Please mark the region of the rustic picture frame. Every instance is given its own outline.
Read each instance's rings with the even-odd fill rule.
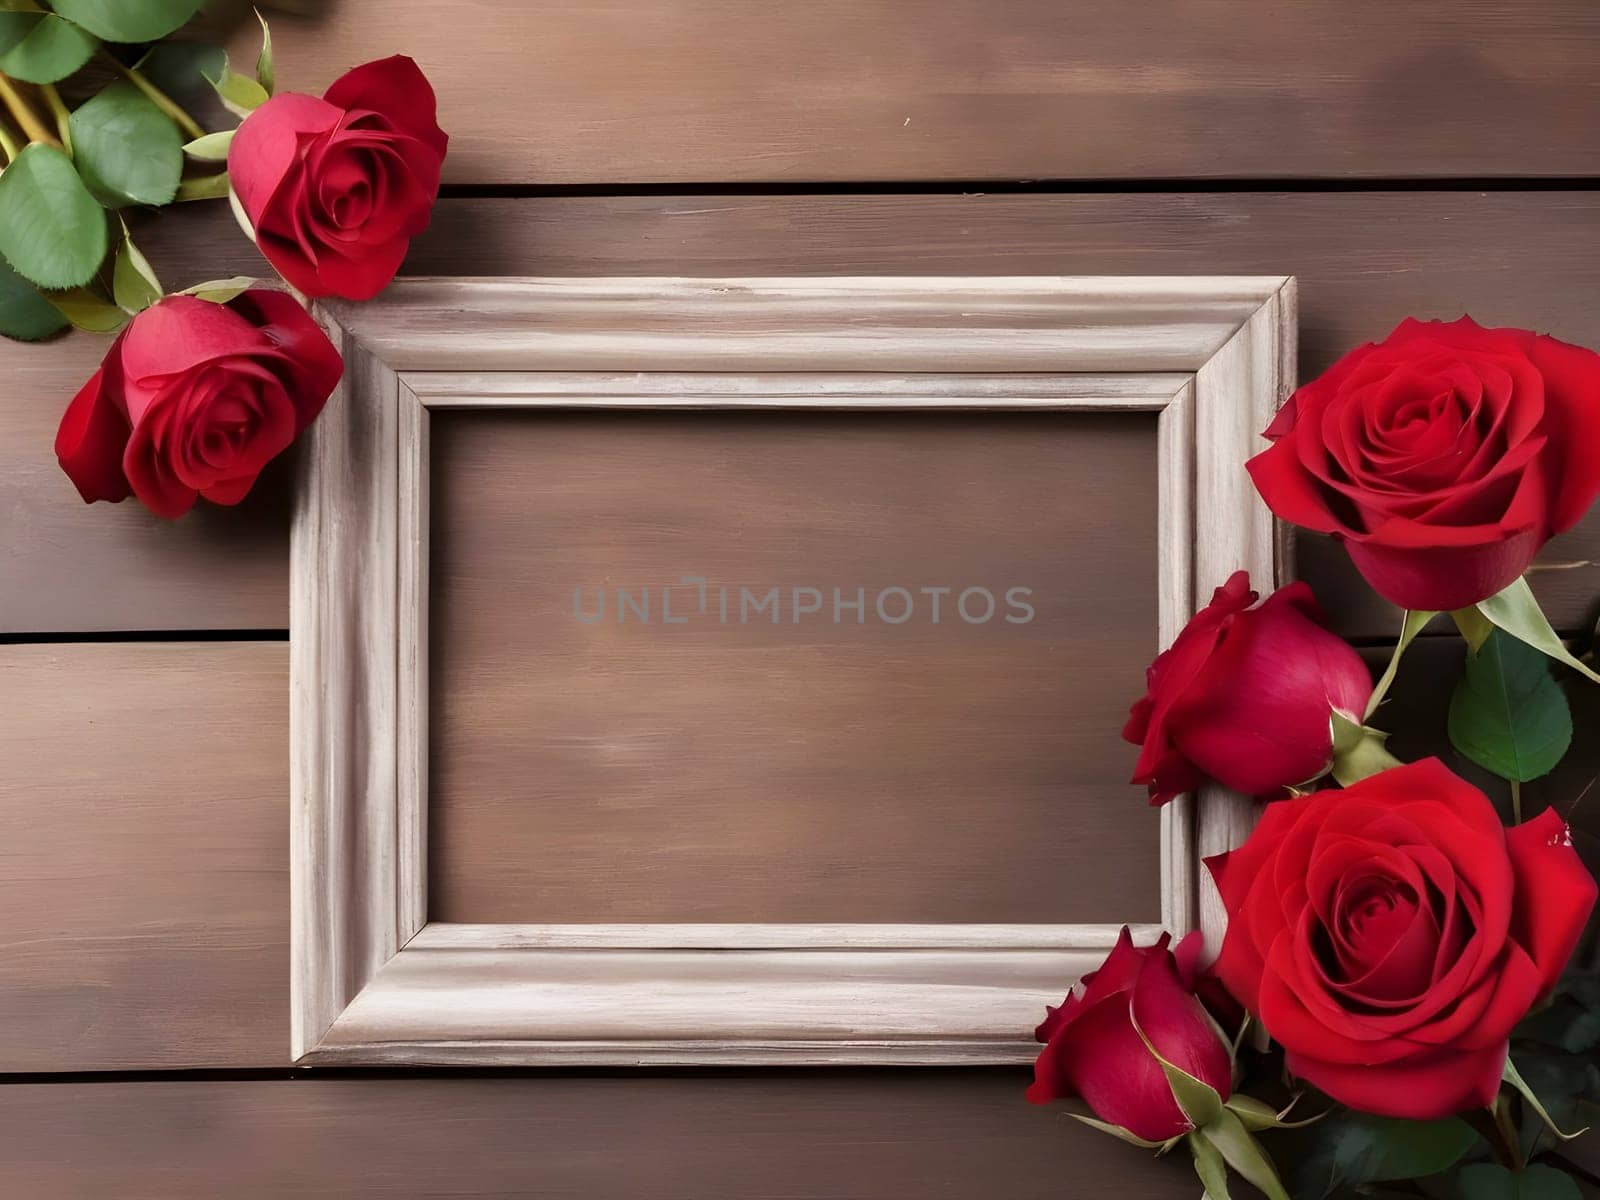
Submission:
[[[346,377],[308,436],[293,516],[291,566],[292,1056],[299,1064],[568,1065],[1015,1062],[1032,1057],[1031,1026],[1113,943],[1118,925],[446,925],[426,920],[428,414],[433,408],[804,409],[1157,411],[1159,415],[1159,638],[1166,645],[1215,586],[1243,567],[1262,585],[1280,573],[1273,524],[1241,467],[1294,378],[1296,282],[1290,277],[1138,278],[1001,278],[569,279],[400,281],[375,303],[323,305],[320,318],[346,360]],[[1219,934],[1223,915],[1198,860],[1238,843],[1250,826],[1251,806],[1211,787],[1161,812],[1163,926]]]

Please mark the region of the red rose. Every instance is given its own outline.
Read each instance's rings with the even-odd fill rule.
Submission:
[[[1576,524],[1600,492],[1600,354],[1518,329],[1485,329],[1464,317],[1453,323],[1405,321],[1382,343],[1359,347],[1293,395],[1264,434],[1275,443],[1247,464],[1257,488],[1272,511],[1285,521],[1340,538],[1370,586],[1394,604],[1412,610],[1445,611],[1466,608],[1506,588],[1522,574],[1548,539]]]
[[[1574,850],[1564,821],[1552,810],[1510,830],[1504,829],[1488,799],[1433,758],[1379,773],[1348,788],[1270,804],[1245,845],[1209,862],[1231,922],[1215,969],[1226,986],[1285,1048],[1289,1070],[1353,1109],[1402,1118],[1431,1119],[1492,1103],[1498,1091],[1512,1028],[1555,983],[1577,943],[1596,897],[1596,884]]]
[[[198,495],[225,506],[242,501],[266,463],[283,451],[319,412],[342,374],[343,362],[327,337],[293,298],[281,292],[255,288],[222,305],[186,296],[169,296],[139,314],[113,344],[102,365],[69,404],[54,445],[62,467],[86,501],[119,501],[133,493],[157,515],[174,519],[191,509]]]
[[[1237,791],[1261,797],[1316,778],[1329,768],[1333,755],[1331,715],[1335,710],[1359,723],[1373,688],[1370,672],[1353,648],[1324,628],[1321,613],[1308,586],[1300,581],[1281,588],[1258,607],[1246,572],[1233,574],[1147,671],[1147,695],[1135,703],[1122,736],[1142,747],[1131,782],[1148,785],[1151,803],[1159,805],[1197,786],[1206,775]]]
[[[1100,1118],[1151,1142],[1162,1142],[1194,1129],[1173,1094],[1164,1072],[1145,1040],[1168,1062],[1211,1086],[1224,1101],[1231,1095],[1232,1066],[1230,1053],[1194,992],[1201,941],[1200,933],[1191,933],[1172,951],[1165,933],[1153,947],[1135,948],[1126,926],[1103,966],[1085,976],[1058,1008],[1051,1008],[1034,1036],[1046,1046],[1035,1063],[1035,1079],[1025,1095],[1034,1104],[1079,1095]]]
[[[412,237],[427,228],[437,195],[448,138],[437,126],[434,90],[412,59],[398,56],[358,66],[335,82],[321,98],[281,92],[248,116],[236,131],[228,157],[229,177],[264,256],[290,284],[306,295],[366,300],[381,291],[397,273]]]

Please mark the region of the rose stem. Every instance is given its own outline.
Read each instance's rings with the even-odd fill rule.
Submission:
[[[0,101],[15,119],[30,142],[58,145],[57,140],[41,122],[31,107],[9,77],[0,72]]]
[[[62,144],[68,155],[72,155],[72,146],[69,121],[70,114],[54,85],[47,84],[40,87],[40,91],[55,120],[58,133]]]
[[[1514,824],[1520,825],[1522,821],[1521,786],[1520,781],[1514,779],[1509,780]]]
[[[0,121],[0,150],[4,155],[7,163],[15,160],[19,152],[19,146],[4,121]]]
[[[124,64],[112,54],[103,50],[100,55],[178,125],[192,140],[205,136],[206,131],[188,112],[148,80],[141,72]]]
[[[1505,1165],[1514,1171],[1519,1171],[1526,1165],[1521,1150],[1519,1131],[1511,1118],[1509,1098],[1503,1094],[1497,1097],[1491,1109],[1492,1126],[1498,1136],[1499,1145],[1495,1147],[1505,1161]]]
[[[1396,679],[1403,655],[1422,627],[1434,614],[1409,611],[1403,613],[1401,633],[1396,643],[1387,667],[1372,692],[1363,716],[1363,723],[1372,719]],[[1413,621],[1418,623],[1413,629]]]

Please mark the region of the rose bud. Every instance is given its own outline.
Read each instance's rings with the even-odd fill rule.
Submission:
[[[1196,787],[1206,776],[1249,796],[1266,796],[1318,778],[1331,768],[1334,752],[1331,718],[1336,712],[1359,725],[1373,688],[1371,674],[1357,652],[1326,628],[1310,587],[1301,581],[1286,585],[1257,607],[1246,571],[1233,574],[1147,671],[1147,695],[1135,703],[1122,736],[1142,748],[1131,782],[1148,786],[1151,804],[1160,805]]]
[[[1178,1102],[1156,1055],[1212,1088],[1224,1102],[1231,1096],[1232,1057],[1194,992],[1202,944],[1199,932],[1192,933],[1169,950],[1170,935],[1164,933],[1153,947],[1136,948],[1126,926],[1102,967],[1085,975],[1059,1008],[1051,1008],[1034,1036],[1046,1046],[1034,1065],[1035,1079],[1025,1095],[1030,1102],[1043,1103],[1072,1096],[1080,1096],[1100,1119],[1148,1142],[1164,1142],[1196,1128]]]
[[[397,56],[359,66],[338,79],[320,99],[291,92],[279,93],[249,115],[237,129],[228,153],[229,178],[263,255],[289,283],[307,296],[367,300],[391,282],[406,254],[411,238],[427,228],[439,187],[448,138],[437,126],[435,93],[413,59]]]
[[[1499,1090],[1512,1029],[1552,990],[1578,943],[1596,899],[1596,884],[1575,850],[1565,821],[1553,810],[1506,830],[1488,798],[1433,758],[1376,774],[1352,786],[1270,805],[1244,846],[1208,861],[1230,921],[1215,972],[1285,1050],[1287,1070],[1354,1110],[1425,1121],[1492,1104]]]
[[[1600,354],[1520,329],[1486,329],[1464,317],[1452,323],[1405,320],[1383,342],[1355,348],[1320,377],[1296,391],[1264,433],[1274,444],[1247,464],[1258,491],[1278,518],[1342,540],[1355,565],[1381,596],[1409,610],[1448,611],[1469,607],[1505,589],[1523,573],[1548,539],[1576,524],[1600,492]]]
[[[74,398],[63,417],[55,442],[57,459],[86,502],[119,501],[133,493],[155,514],[173,519],[190,510],[199,495],[217,504],[233,505],[245,498],[263,467],[292,443],[319,413],[342,374],[343,363],[329,339],[293,298],[277,290],[249,289],[224,305],[186,296],[170,296],[139,313],[114,342],[100,367]]]

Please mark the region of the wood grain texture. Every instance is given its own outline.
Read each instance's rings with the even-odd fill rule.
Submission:
[[[383,966],[311,1051],[297,1060],[303,1065],[584,1066],[973,1065],[1032,1062],[1039,1052],[1032,1033],[1043,1011],[1080,977],[1103,963],[1117,926],[1038,927],[1065,934],[1059,947],[1018,949],[969,944],[954,949],[863,946],[859,935],[840,948],[750,949],[750,926],[735,934],[729,947],[656,949],[534,946],[517,937],[501,948],[439,945],[448,937],[429,937],[425,946],[409,945]],[[1156,927],[1144,926],[1139,937],[1153,941]],[[1008,928],[999,941],[1016,938]]]
[[[1095,698],[1135,693],[1157,644],[1154,415],[878,415],[546,414],[503,411],[433,414],[431,919],[484,922],[748,921],[1015,922],[1158,920],[1160,892],[1155,818],[1126,787],[1131,753],[1118,736],[1126,713]],[[957,592],[976,585],[997,598],[996,619],[972,625],[956,617]],[[913,619],[891,626],[877,616],[874,599],[887,587],[905,588]],[[741,619],[740,587],[761,598],[776,586],[784,612]],[[653,598],[652,623],[620,616],[618,587]],[[1007,624],[1004,592],[1027,586],[1034,620]],[[794,615],[791,592],[802,585],[821,594],[819,615]],[[938,625],[921,586],[949,588]],[[680,623],[663,624],[661,585],[667,585]],[[831,610],[833,588],[848,605],[865,589],[864,610]],[[688,575],[709,580],[702,617]],[[730,597],[730,624],[717,617],[723,588]],[[902,601],[890,595],[884,610],[899,620]]]
[[[286,647],[281,644],[150,644],[0,647],[0,910],[6,917],[0,944],[0,1071],[106,1070],[284,1063],[288,948]]]
[[[346,361],[344,377],[302,445],[303,469],[296,486],[291,544],[290,775],[292,953],[291,1046],[295,1057],[314,1044],[377,969],[417,931],[410,918],[422,905],[400,899],[397,718],[399,663],[399,436],[398,383],[392,370],[331,321],[327,330]]]
[[[1089,943],[1068,937],[1040,951],[872,949],[596,952],[504,946],[406,950],[421,872],[398,867],[396,852],[422,853],[420,767],[421,676],[422,553],[443,539],[420,528],[423,446],[433,443],[432,410],[476,409],[490,447],[508,439],[507,416],[483,412],[486,399],[546,411],[562,380],[575,409],[530,427],[544,464],[502,463],[514,492],[558,478],[545,512],[485,522],[494,528],[554,531],[557,537],[503,557],[562,564],[571,528],[604,527],[610,538],[575,556],[614,588],[619,640],[630,608],[649,636],[651,578],[707,584],[699,634],[728,634],[725,596],[738,589],[738,632],[752,631],[758,649],[832,598],[834,626],[862,634],[868,586],[854,585],[855,626],[841,618],[850,573],[869,580],[891,659],[874,660],[871,635],[813,679],[783,676],[794,652],[755,662],[762,692],[726,683],[665,699],[634,685],[640,649],[625,644],[616,683],[588,668],[614,628],[585,615],[579,580],[567,629],[535,623],[533,642],[557,665],[575,635],[581,678],[546,686],[562,706],[599,688],[600,699],[646,696],[633,721],[659,732],[665,712],[692,712],[695,725],[643,740],[641,763],[656,777],[682,762],[697,801],[723,759],[737,763],[734,812],[770,788],[789,830],[814,809],[815,764],[833,759],[883,782],[914,772],[919,804],[974,754],[924,770],[935,745],[1003,745],[1011,732],[1012,686],[979,689],[1005,698],[1004,726],[932,739],[919,707],[943,708],[948,685],[1002,661],[999,650],[967,655],[902,694],[892,684],[925,658],[898,645],[922,593],[956,596],[943,630],[931,599],[925,627],[939,640],[991,622],[1004,634],[1032,623],[1034,587],[1009,581],[893,584],[851,568],[882,524],[895,551],[868,547],[873,570],[897,554],[922,572],[945,563],[942,528],[983,530],[983,563],[995,569],[1043,542],[1078,560],[1081,497],[997,506],[991,479],[1140,474],[1103,449],[1106,412],[1179,410],[1158,422],[1156,462],[1192,449],[1197,467],[1158,489],[1156,548],[1169,557],[1130,594],[1156,598],[1142,641],[1188,616],[1194,572],[1222,581],[1240,559],[1263,580],[1274,576],[1272,523],[1240,474],[1250,441],[1279,401],[1294,348],[1294,280],[1283,277],[970,277],[411,279],[370,305],[325,304],[318,310],[352,365],[311,438],[292,531],[291,691],[294,1053],[298,1062],[521,1063],[1012,1062],[1029,1051],[1019,1032],[1062,977],[1086,970],[1126,915],[1109,919]],[[1160,822],[1159,916],[1177,933],[1196,927],[1195,841],[1226,850],[1244,833],[1236,800],[1199,789],[1197,823]],[[1034,460],[1043,427],[947,412],[956,391],[982,414],[995,371],[1022,372],[1024,396],[994,401],[1098,418],[1087,457]],[[644,442],[630,448],[614,415],[599,420],[592,449],[558,444],[563,423],[597,423],[582,405],[682,408],[709,372],[723,376],[706,406],[759,409],[740,419],[651,414]],[[891,501],[864,500],[842,481],[883,471],[913,429],[980,462],[925,463]],[[615,713],[582,715],[561,746],[515,774],[538,777],[616,739]],[[862,734],[889,712],[893,736],[843,755],[803,743],[813,732]],[[602,773],[558,780],[550,808],[591,795],[614,802],[617,783]],[[700,678],[708,656],[703,636],[684,642],[656,682]],[[463,609],[517,610],[496,594],[431,607],[434,645]],[[725,562],[717,550],[747,534],[801,556]],[[1094,374],[1152,372],[1163,388],[1141,399],[1123,383],[1098,396]],[[636,452],[619,473],[590,472],[560,486],[560,469],[600,462],[615,443]],[[854,669],[844,709],[784,711],[796,698],[835,695]],[[1071,522],[1021,538],[1023,513],[1071,511]],[[663,565],[661,549],[685,549],[709,563],[705,577]],[[808,774],[772,770],[770,747],[796,743]],[[740,725],[767,697],[780,717],[769,738]],[[658,471],[667,429],[699,458]],[[796,567],[843,570],[844,585],[798,585]],[[498,662],[523,635],[526,613],[492,637]],[[860,408],[839,382],[878,368]],[[564,583],[530,604],[534,616],[563,610]],[[874,788],[822,777],[836,793],[874,802]],[[677,826],[646,842],[652,854],[684,844]],[[853,417],[830,428],[813,415],[819,401]],[[644,568],[611,562],[619,532]],[[842,475],[822,455],[841,445],[856,455]],[[1048,372],[1087,373],[1054,398]],[[790,852],[790,836],[755,851],[761,863]],[[1085,662],[1116,643],[1101,636],[1077,647]],[[532,728],[557,727],[564,714],[535,707]],[[659,629],[690,624],[659,599]],[[938,509],[939,496],[961,498],[978,516]],[[891,619],[882,600],[893,592],[912,607]],[[921,989],[942,998],[936,1020],[923,1011]],[[844,566],[806,558],[820,541]],[[1125,606],[1120,591],[1101,588],[1090,599]],[[740,465],[731,475],[708,467],[722,456]],[[1109,522],[1091,510],[1086,525],[1103,535]],[[914,512],[927,528],[882,519]],[[672,547],[675,526],[700,540]],[[1195,373],[1171,394],[1172,371]],[[745,397],[737,384],[771,373]],[[756,595],[771,621],[749,618]],[[655,801],[658,777],[636,793]]]
[[[230,510],[202,504],[180,522],[163,521],[134,502],[86,506],[57,462],[52,445],[62,413],[75,392],[94,371],[109,342],[85,334],[43,344],[0,341],[0,632],[69,633],[88,631],[281,628],[286,625],[287,463],[273,463],[244,504]]]
[[[1194,610],[1198,610],[1236,571],[1245,570],[1260,590],[1275,586],[1279,578],[1278,545],[1274,519],[1256,494],[1243,465],[1257,431],[1265,427],[1292,389],[1292,372],[1297,350],[1297,281],[1290,279],[1196,373],[1195,507],[1197,532],[1193,557]],[[1234,849],[1246,840],[1257,816],[1253,800],[1212,783],[1197,789],[1196,804],[1197,855],[1201,860]],[[1200,927],[1209,946],[1220,947],[1228,916],[1209,872],[1197,869],[1191,885],[1198,893]],[[1218,523],[1213,514],[1230,514],[1234,519]]]
[[[786,1200],[803,1196],[849,1200],[1058,1200],[1064,1184],[1135,1200],[1187,1200],[1195,1195],[1194,1171],[1176,1156],[1159,1159],[1127,1149],[1067,1118],[1062,1108],[1034,1108],[1021,1099],[1027,1073],[1013,1070],[817,1073],[813,1072],[577,1077],[545,1073],[533,1078],[64,1084],[0,1087],[0,1172],[11,1194],[31,1200],[212,1200],[220,1195],[245,1200],[411,1200],[415,1197],[672,1200]]]
[[[1518,324],[1599,346],[1600,198],[1589,192],[1482,193],[1206,194],[560,198],[446,201],[436,211],[433,229],[416,243],[407,269],[420,274],[980,273],[998,271],[1074,274],[1294,272],[1300,278],[1301,378],[1322,370],[1345,348],[1383,335],[1407,314],[1453,318],[1464,310],[1488,324]],[[80,336],[68,348],[0,346],[0,526],[0,632],[114,629],[282,628],[287,624],[286,503],[281,487],[246,502],[248,516],[202,509],[173,525],[158,522],[132,505],[83,507],[54,461],[50,443],[61,411],[105,344]],[[142,227],[141,242],[174,287],[222,274],[263,272],[262,262],[221,205]],[[1391,636],[1397,621],[1348,568],[1338,550],[1318,556],[1314,547],[1301,555],[1304,569],[1350,636]],[[1593,624],[1600,569],[1536,576],[1536,588],[1563,630]],[[1600,516],[1550,550],[1557,559],[1600,559]]]
[[[1591,130],[1600,124],[1600,90],[1589,67],[1600,48],[1600,20],[1588,0],[1535,0],[1509,7],[1486,0],[1399,7],[1377,0],[1283,6],[1260,0],[1152,0],[1131,11],[1124,0],[976,0],[939,4],[905,0],[822,0],[806,5],[750,5],[731,0],[593,0],[582,5],[453,0],[427,5],[345,0],[311,20],[274,15],[280,83],[317,92],[352,64],[397,51],[417,57],[440,94],[442,126],[453,135],[446,178],[473,183],[599,184],[648,182],[1582,175],[1600,166]],[[235,50],[252,59],[259,32],[246,21]]]

